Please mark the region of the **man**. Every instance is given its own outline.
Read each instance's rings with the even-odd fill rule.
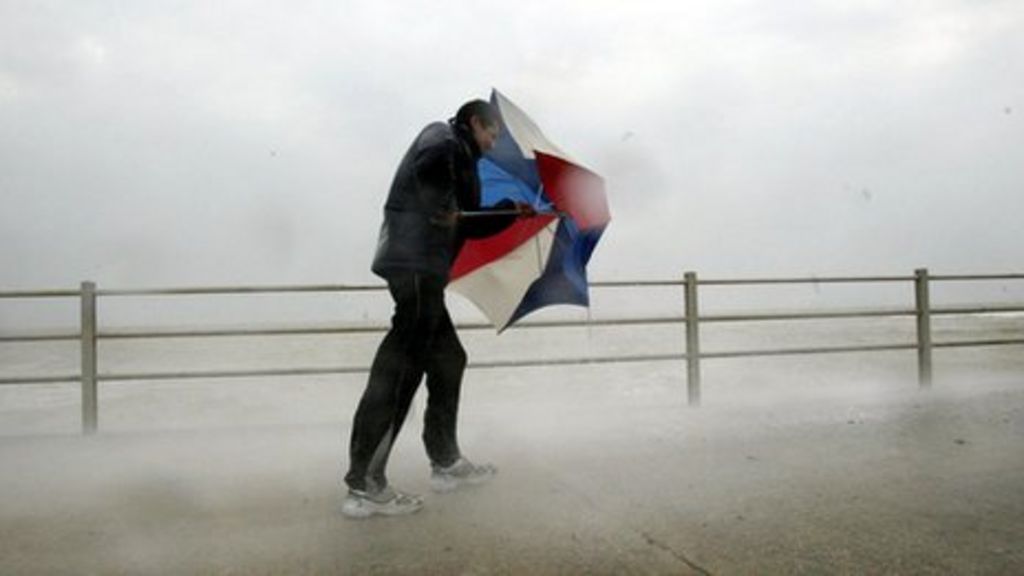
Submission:
[[[486,482],[497,472],[495,466],[474,464],[461,455],[456,434],[459,397],[466,357],[445,305],[444,291],[452,265],[466,238],[491,236],[512,224],[516,216],[533,216],[531,207],[507,202],[487,210],[503,213],[463,218],[462,213],[482,211],[477,163],[483,153],[493,148],[500,130],[499,114],[493,106],[479,99],[464,104],[448,123],[431,123],[419,134],[398,166],[384,209],[384,219],[372,270],[386,280],[395,305],[391,328],[380,345],[372,365],[369,380],[354,417],[350,445],[350,468],[344,479],[349,489],[341,511],[352,518],[413,513],[422,507],[422,498],[394,490],[386,479],[385,470],[390,451],[400,431],[419,383],[425,374],[428,393],[423,438],[431,466],[431,486],[435,491],[446,492],[464,485]]]

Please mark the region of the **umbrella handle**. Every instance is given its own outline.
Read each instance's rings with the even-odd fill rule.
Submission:
[[[499,209],[501,210],[481,211],[462,211],[456,212],[459,218],[469,218],[495,216],[517,216],[522,214],[518,210],[512,209]],[[537,211],[534,216],[552,216],[563,217],[568,215],[564,212],[558,211],[543,212]]]

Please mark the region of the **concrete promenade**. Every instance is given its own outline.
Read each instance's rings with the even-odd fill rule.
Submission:
[[[21,433],[5,425],[0,445],[0,574],[1024,574],[1024,379],[1012,371],[977,380],[951,377],[924,393],[910,380],[884,381],[870,377],[806,378],[786,388],[785,378],[754,380],[719,378],[721,389],[709,388],[701,409],[687,409],[678,376],[663,366],[634,366],[475,372],[464,393],[463,446],[469,456],[493,461],[502,469],[493,484],[452,495],[429,494],[417,414],[409,421],[392,458],[391,478],[395,486],[427,495],[427,507],[414,517],[353,522],[339,516],[343,449],[358,385],[347,386],[334,422],[224,422],[219,426],[109,424],[117,415],[145,411],[152,392],[113,390],[105,400],[109,429],[90,439],[69,434]],[[238,407],[228,395],[220,397],[226,413],[293,409],[298,395]]]

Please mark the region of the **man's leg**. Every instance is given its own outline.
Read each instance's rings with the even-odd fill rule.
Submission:
[[[344,480],[352,490],[374,492],[384,489],[387,485],[385,470],[392,446],[403,424],[413,397],[423,375],[426,349],[430,342],[429,336],[437,322],[437,312],[431,309],[429,283],[417,275],[406,275],[389,280],[388,285],[395,303],[395,310],[391,328],[379,347],[372,366],[368,383],[354,417],[350,447],[350,468]]]
[[[462,486],[480,484],[490,480],[498,470],[491,464],[476,465],[462,456],[457,439],[457,420],[462,379],[467,360],[465,352],[458,338],[449,316],[446,311],[438,324],[430,350],[430,355],[426,364],[428,397],[423,438],[432,465],[431,482],[432,489],[438,492],[449,492]]]
[[[445,310],[438,323],[426,363],[428,398],[425,414],[423,438],[427,453],[433,465],[443,467],[451,465],[461,456],[457,439],[457,420],[462,379],[467,360],[466,353],[459,340],[447,310]]]

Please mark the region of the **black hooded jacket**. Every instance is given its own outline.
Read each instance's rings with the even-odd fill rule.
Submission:
[[[516,216],[491,216],[456,220],[450,216],[457,211],[480,211],[481,194],[477,166],[481,152],[467,127],[451,123],[436,122],[425,127],[413,142],[396,171],[384,209],[384,218],[372,267],[374,273],[386,279],[395,274],[412,272],[431,275],[447,280],[451,266],[467,238],[486,237],[497,233],[511,225]],[[511,201],[504,201],[494,209],[513,208]]]

